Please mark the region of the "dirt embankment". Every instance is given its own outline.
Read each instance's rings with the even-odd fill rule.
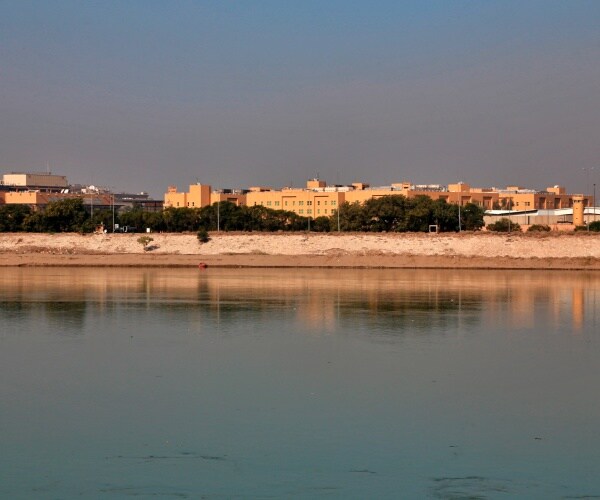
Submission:
[[[147,250],[137,241],[140,235],[130,234],[32,234],[15,233],[0,235],[0,266],[197,266],[201,262],[211,266],[292,267],[484,268],[571,269],[589,269],[600,270],[600,235],[583,233],[571,234],[545,234],[541,235],[473,233],[451,234],[309,234],[213,233],[209,242],[200,244],[194,234],[153,234]]]

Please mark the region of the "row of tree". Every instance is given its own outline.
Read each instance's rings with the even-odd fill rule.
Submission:
[[[226,231],[311,231],[324,232],[335,231],[374,232],[425,232],[434,224],[440,231],[477,230],[483,227],[483,209],[473,204],[460,207],[424,196],[409,198],[399,195],[371,199],[363,204],[344,203],[331,216],[305,217],[289,211],[274,210],[263,206],[237,206],[227,201],[201,208],[168,208],[160,212],[146,212],[138,208],[114,213],[107,210],[95,210],[93,215],[87,212],[81,199],[69,199],[49,203],[43,211],[33,211],[25,205],[5,205],[0,208],[0,232],[91,232],[100,225],[112,232],[113,221],[119,225],[165,232],[193,232],[203,229],[209,231],[221,230]]]

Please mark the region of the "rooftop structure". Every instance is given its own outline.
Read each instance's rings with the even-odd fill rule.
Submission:
[[[6,186],[17,187],[39,188],[46,189],[63,189],[68,187],[67,176],[57,175],[49,173],[37,173],[11,172],[13,173],[3,174],[2,179],[2,185]]]

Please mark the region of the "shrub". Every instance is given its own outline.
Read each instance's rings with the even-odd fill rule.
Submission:
[[[149,236],[140,236],[137,240],[137,242],[141,244],[143,247],[145,252],[148,248],[149,243],[153,241],[153,238]]]
[[[589,224],[589,230],[592,231],[596,232],[600,232],[600,221],[595,221]]]
[[[502,218],[495,222],[496,223],[489,224],[485,227],[488,231],[499,232],[520,232],[521,228],[519,224],[514,222],[507,218]]]
[[[551,231],[551,229],[548,225],[538,224],[533,224],[535,225],[531,225],[528,229],[527,232],[547,232]]]
[[[202,228],[198,230],[197,234],[197,238],[200,243],[207,243],[210,239],[209,235],[206,229]]]

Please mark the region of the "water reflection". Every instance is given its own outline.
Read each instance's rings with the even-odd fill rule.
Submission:
[[[89,313],[100,314],[104,311],[152,309],[173,317],[201,313],[203,321],[223,322],[243,320],[247,316],[267,320],[276,312],[289,322],[309,332],[330,332],[347,326],[356,329],[374,327],[396,333],[405,329],[437,331],[459,328],[467,324],[504,325],[507,330],[524,329],[545,325],[578,333],[589,320],[595,325],[600,276],[592,272],[489,271],[405,270],[295,270],[261,269],[235,270],[227,269],[191,270],[171,269],[18,269],[4,269],[0,279],[0,310],[5,319],[28,310],[65,329],[82,328]]]
[[[232,498],[329,497],[354,498],[494,498],[501,494],[519,498],[590,498],[600,492],[600,438],[596,430],[600,414],[597,380],[600,376],[596,314],[600,275],[592,273],[343,270],[3,269],[0,282],[0,498],[141,497]]]

